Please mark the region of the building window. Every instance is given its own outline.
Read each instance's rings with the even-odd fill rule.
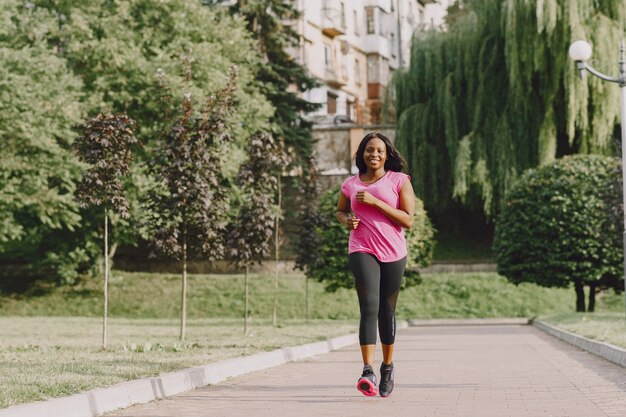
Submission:
[[[390,36],[390,43],[391,55],[394,59],[396,56],[396,50],[395,37],[394,33],[391,33]]]
[[[345,7],[344,2],[340,2],[341,23],[341,27],[344,28],[346,28],[346,20]]]
[[[366,9],[366,22],[367,34],[372,34],[376,33],[375,29],[374,8],[370,7]]]
[[[355,10],[354,9],[353,14],[354,30],[354,34],[357,35],[359,35],[359,27],[357,15],[357,11]]]
[[[327,113],[330,114],[336,114],[337,110],[337,98],[338,96],[332,93],[328,92],[327,93]]]

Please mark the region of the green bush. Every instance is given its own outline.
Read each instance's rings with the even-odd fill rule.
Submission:
[[[336,186],[324,192],[320,198],[318,209],[318,219],[315,229],[318,245],[310,250],[315,251],[314,256],[307,257],[313,262],[307,269],[307,277],[326,283],[326,290],[334,291],[340,288],[354,288],[353,278],[349,268],[347,255],[349,235],[349,231],[337,221],[335,214],[341,186]],[[435,243],[434,238],[434,229],[428,217],[421,200],[416,199],[413,227],[405,232],[409,254],[403,287],[417,285],[421,281],[416,268],[430,265],[433,255]]]
[[[577,311],[585,310],[583,285],[591,285],[589,310],[593,311],[595,290],[608,287],[621,288],[620,279],[622,271],[622,245],[619,227],[609,215],[614,199],[621,199],[621,195],[608,195],[614,173],[619,162],[614,158],[595,155],[579,155],[563,158],[549,165],[528,171],[513,187],[506,197],[500,214],[497,219],[494,241],[494,250],[499,273],[515,283],[530,282],[549,287],[568,287],[573,282],[577,293]]]

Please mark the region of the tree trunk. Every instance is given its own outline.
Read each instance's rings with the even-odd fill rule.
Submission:
[[[305,314],[307,323],[310,319],[309,297],[309,279],[305,274]]]
[[[185,223],[183,230],[182,262],[183,269],[182,278],[181,305],[181,320],[180,337],[180,341],[185,341],[186,323],[186,306],[187,284],[187,227]]]
[[[585,303],[584,286],[583,282],[579,281],[575,281],[576,301],[576,311],[579,312],[585,312]]]
[[[102,349],[107,350],[108,334],[108,277],[109,265],[108,242],[108,211],[106,207],[104,210],[104,286],[103,293],[104,291],[103,326],[103,330]]]
[[[109,261],[109,269],[111,269],[114,267],[113,260],[114,256],[115,256],[118,245],[117,243],[113,243],[110,247],[108,255]]]
[[[248,334],[247,333],[248,310],[248,276],[249,268],[247,265],[245,268],[244,293],[244,335]]]
[[[597,282],[591,282],[589,285],[590,289],[589,294],[588,312],[594,312],[595,306],[595,296],[596,292]]]
[[[277,313],[278,291],[278,274],[279,252],[279,248],[280,244],[279,239],[279,224],[281,209],[281,178],[279,173],[278,177],[277,206],[277,210],[275,220],[275,270],[274,289],[273,312],[273,326],[276,327],[277,325]]]

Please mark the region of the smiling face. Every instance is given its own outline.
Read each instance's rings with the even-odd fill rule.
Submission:
[[[377,138],[373,138],[367,142],[364,151],[363,158],[366,165],[368,169],[376,170],[383,168],[385,163],[387,159],[387,151],[385,143],[381,139]]]

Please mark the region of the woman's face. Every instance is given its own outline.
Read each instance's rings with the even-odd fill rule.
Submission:
[[[368,169],[376,170],[383,167],[387,158],[386,145],[381,139],[377,138],[373,138],[367,142],[364,151],[364,161]]]

